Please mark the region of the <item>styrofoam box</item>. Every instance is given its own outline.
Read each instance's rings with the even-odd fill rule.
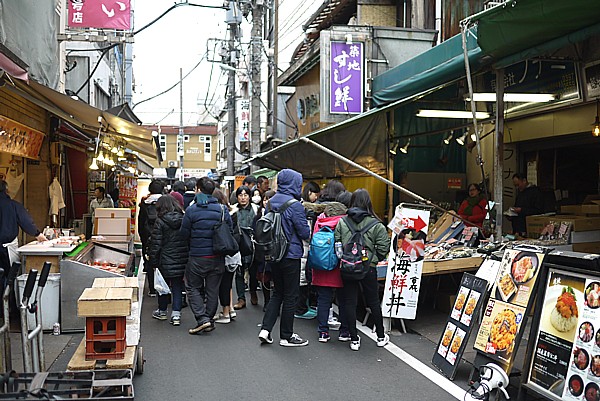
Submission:
[[[127,208],[96,208],[94,215],[95,218],[131,218],[131,209]]]
[[[42,330],[52,330],[54,323],[60,322],[59,316],[60,300],[60,273],[51,273],[42,292],[40,310],[42,314]],[[19,303],[20,303],[28,274],[24,274],[17,277],[17,286],[18,290],[17,299]],[[29,330],[35,328],[35,315],[31,313],[28,313],[27,318]],[[37,283],[39,279],[39,274],[30,301],[31,304],[35,299],[35,295],[38,287]]]

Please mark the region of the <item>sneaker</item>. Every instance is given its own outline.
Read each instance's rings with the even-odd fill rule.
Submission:
[[[308,340],[303,340],[300,336],[296,334],[292,334],[292,336],[288,339],[281,339],[280,342],[280,346],[289,347],[295,347],[304,346],[308,345]]]
[[[358,351],[360,348],[361,343],[360,338],[360,336],[359,336],[357,341],[351,341],[350,345],[350,349],[354,351]]]
[[[338,339],[339,341],[343,342],[347,342],[351,341],[351,337],[349,332],[340,332]]]
[[[316,311],[309,309],[308,311],[303,314],[299,315],[300,314],[294,314],[295,318],[304,319],[315,319],[317,314]]]
[[[153,310],[152,317],[158,320],[167,320],[167,313],[166,311],[162,311],[158,309],[154,311]]]
[[[317,341],[325,343],[329,341],[330,339],[330,337],[329,332],[320,332],[319,335],[319,340]]]
[[[209,332],[213,330],[214,330],[214,325],[209,321],[201,324],[198,324],[196,327],[189,329],[189,334],[197,334],[203,332]]]
[[[340,329],[341,324],[342,323],[338,321],[337,318],[333,317],[332,319],[328,320],[328,325],[330,330],[332,330],[336,331]]]
[[[270,332],[264,329],[262,329],[259,333],[258,337],[262,345],[263,344],[272,344],[273,342]]]
[[[377,346],[379,347],[383,347],[389,343],[389,335],[386,334],[385,333],[383,338],[377,338]]]
[[[219,316],[213,321],[216,323],[223,324],[227,324],[231,322],[231,320],[230,316],[224,315],[223,313],[219,313]]]
[[[173,326],[180,326],[181,320],[180,316],[172,316],[170,322]]]
[[[237,313],[234,308],[232,308],[230,309],[230,313],[229,315],[231,319],[235,319],[237,317]]]

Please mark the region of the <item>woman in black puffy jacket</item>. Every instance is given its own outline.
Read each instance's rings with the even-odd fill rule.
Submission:
[[[184,288],[183,279],[188,258],[188,241],[180,235],[180,229],[184,214],[180,206],[172,196],[161,196],[156,204],[157,218],[152,231],[149,249],[149,260],[153,261],[167,283],[172,293],[172,306],[171,323],[175,326],[180,325],[180,319],[182,304],[182,293]],[[160,320],[166,320],[169,300],[170,295],[158,295],[158,309],[153,312],[152,317]]]

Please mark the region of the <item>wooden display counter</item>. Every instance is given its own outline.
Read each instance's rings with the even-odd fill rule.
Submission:
[[[21,258],[24,273],[28,273],[32,269],[36,269],[40,271],[45,261],[52,262],[50,273],[60,273],[60,260],[62,260],[65,252],[70,252],[78,246],[74,245],[67,247],[61,247],[49,246],[52,242],[42,243],[35,241],[22,246],[17,249]]]
[[[422,276],[433,275],[447,274],[454,273],[458,273],[475,270],[483,263],[484,257],[473,256],[466,258],[460,258],[448,260],[432,261],[424,261],[422,271]]]

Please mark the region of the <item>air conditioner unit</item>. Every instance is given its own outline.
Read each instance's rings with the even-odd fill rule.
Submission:
[[[178,161],[176,160],[169,160],[168,163],[168,167],[178,167]]]

